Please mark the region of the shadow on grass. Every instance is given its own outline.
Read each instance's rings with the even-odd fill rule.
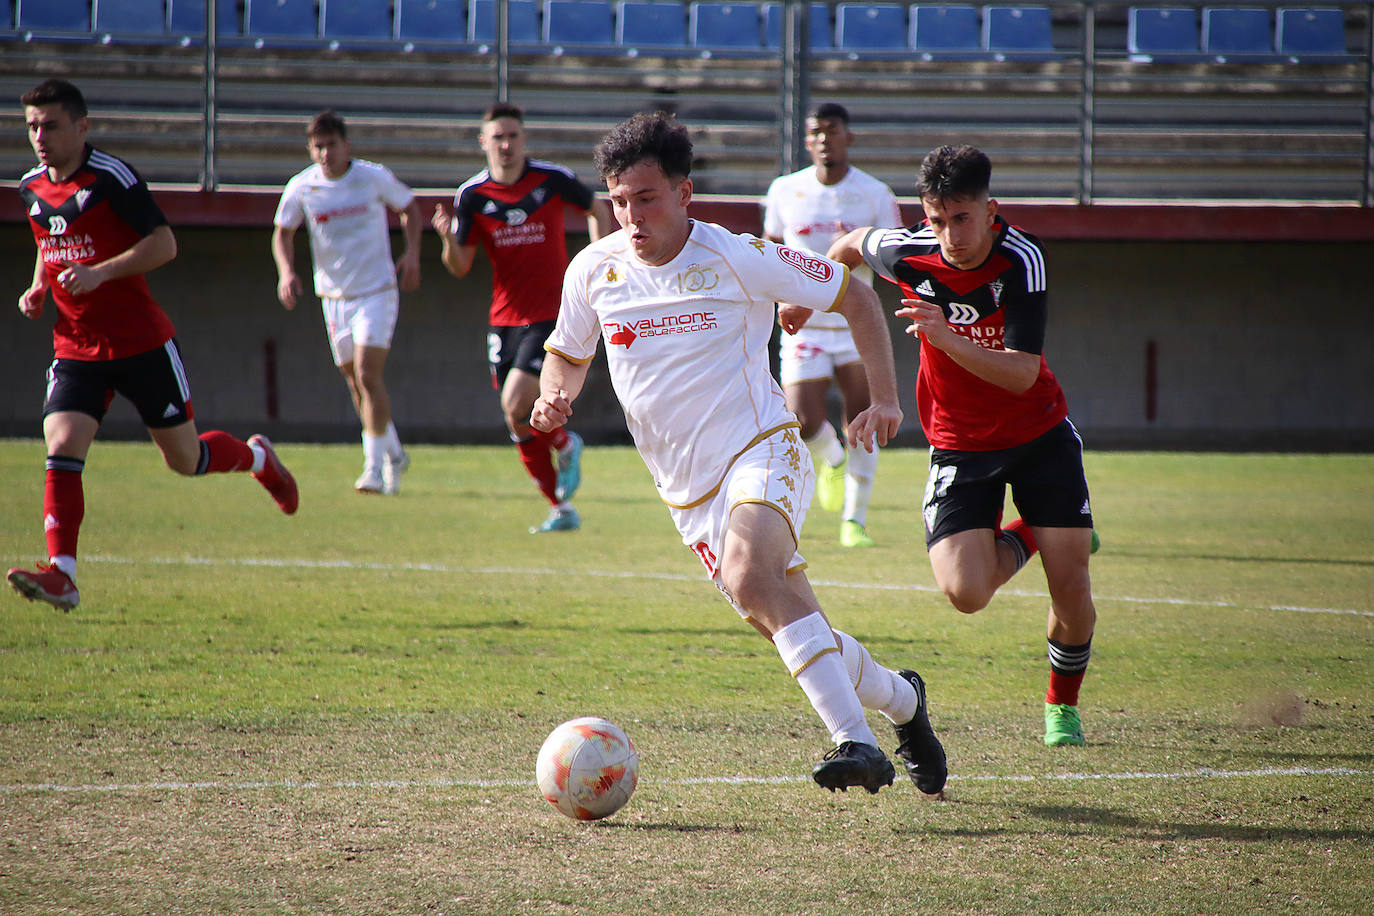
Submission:
[[[1152,822],[1108,809],[1083,806],[1034,806],[1026,809],[1029,814],[1044,820],[1086,827],[1107,827],[1133,838],[1150,840],[1169,839],[1222,839],[1240,842],[1267,842],[1277,840],[1303,842],[1355,841],[1367,844],[1374,841],[1374,830],[1347,828],[1334,829],[1306,828],[1272,825],[1245,825],[1194,823],[1172,824]]]

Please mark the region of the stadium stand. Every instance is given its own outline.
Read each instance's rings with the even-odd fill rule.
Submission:
[[[617,6],[617,43],[627,47],[661,46],[676,47],[686,45],[686,23],[685,12],[681,5],[675,2],[658,2],[654,0],[620,0]]]
[[[689,35],[691,44],[699,48],[714,49],[762,49],[759,8],[754,3],[722,2],[715,0],[698,0],[691,3],[689,9]]]
[[[93,30],[105,37],[124,36],[165,36],[167,28],[166,11],[163,0],[95,0],[93,8]]]
[[[168,0],[168,16],[169,32],[188,41],[201,40],[205,32],[206,0]],[[216,28],[219,35],[228,38],[242,34],[242,20],[239,4],[230,0],[222,0],[217,4]]]
[[[1019,7],[1001,6],[986,6],[984,10],[982,29],[982,45],[986,50],[998,52],[1053,52],[1051,11],[1048,7],[1038,6]]]
[[[980,50],[982,46],[979,10],[972,6],[935,6],[923,3],[912,3],[910,7],[910,31],[908,41],[913,50],[930,53],[945,52],[972,52]]]
[[[544,9],[543,36],[545,43],[556,46],[581,45],[612,45],[615,41],[614,10],[609,0],[546,0]]]
[[[321,0],[320,15],[321,34],[324,38],[337,40],[360,39],[375,41],[390,41],[393,37],[394,20],[389,4],[370,0]]]
[[[17,0],[15,22],[18,29],[39,32],[89,32],[91,28],[91,0]]]
[[[842,50],[857,52],[907,50],[908,32],[905,7],[893,4],[869,3],[840,3],[836,8],[836,46]]]
[[[319,34],[319,16],[314,0],[246,0],[245,34],[256,39],[279,38],[316,38]]]
[[[1176,54],[1194,54],[1200,51],[1196,8],[1172,7],[1132,7],[1129,12],[1128,48],[1131,53],[1145,55]]]
[[[809,8],[809,50],[825,50],[833,47],[833,25],[831,19],[831,8],[828,4],[812,2]],[[779,2],[765,2],[762,7],[762,14],[764,22],[764,44],[767,49],[779,49],[782,44],[783,5]]]
[[[1278,8],[1276,18],[1276,49],[1280,54],[1298,57],[1347,54],[1344,11],[1340,9],[1324,8]]]
[[[409,43],[408,47],[413,48],[415,42],[430,43],[459,43],[465,41],[467,36],[467,14],[465,0],[397,0],[395,10],[395,33],[398,40]]]
[[[509,0],[507,11],[507,29],[509,41],[513,44],[535,44],[540,42],[539,9],[537,0]],[[468,19],[469,27],[469,40],[477,42],[494,42],[496,38],[494,0],[471,0]]]

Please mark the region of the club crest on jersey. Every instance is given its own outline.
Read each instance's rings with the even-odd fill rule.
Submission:
[[[69,225],[62,215],[55,214],[49,218],[48,225],[49,234],[56,236],[65,234]]]
[[[827,282],[833,277],[834,273],[833,267],[829,261],[819,257],[811,256],[784,246],[778,246],[776,250],[780,258],[801,272],[805,275],[821,282]]]
[[[992,295],[995,307],[1000,307],[1000,298],[1003,288],[1003,283],[999,278],[988,284],[990,291]]]
[[[35,217],[41,214],[41,205],[36,199],[28,211],[31,217]]]
[[[516,226],[523,225],[528,218],[528,214],[523,209],[517,208],[512,208],[505,213],[506,222],[508,226]]]
[[[547,193],[546,189],[542,187],[538,187],[530,194],[536,205],[542,205],[547,197]]]
[[[78,211],[83,211],[87,201],[91,195],[92,191],[88,188],[84,188],[77,191],[75,195]]]
[[[497,212],[498,208],[495,202],[488,200],[484,206],[482,211],[484,215],[491,215]]]

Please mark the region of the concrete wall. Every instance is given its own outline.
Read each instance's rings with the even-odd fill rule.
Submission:
[[[1367,243],[1175,242],[1046,241],[1052,294],[1047,354],[1069,395],[1071,414],[1090,447],[1374,449],[1374,362],[1363,349],[1368,292],[1362,260],[1371,251]],[[178,227],[179,258],[149,277],[154,293],[177,325],[201,428],[223,428],[241,436],[260,431],[282,440],[353,440],[359,430],[343,384],[332,364],[314,299],[288,313],[277,304],[267,225],[259,229]],[[405,296],[388,372],[397,424],[408,441],[503,442],[503,426],[484,357],[490,273],[482,256],[470,277],[456,281],[439,264],[437,237],[426,235],[422,290]],[[38,436],[52,315],[27,322],[13,306],[31,276],[35,248],[26,223],[0,224],[0,276],[9,279],[0,321],[0,436]],[[599,358],[578,411],[577,428],[592,441],[626,441],[623,422]],[[924,445],[914,414],[915,349],[896,321],[892,323],[907,422],[899,444]],[[102,432],[106,437],[145,436],[131,407],[117,401]],[[884,301],[896,309],[895,290],[880,283]],[[275,362],[275,416],[268,375]],[[302,236],[298,264],[309,264]]]

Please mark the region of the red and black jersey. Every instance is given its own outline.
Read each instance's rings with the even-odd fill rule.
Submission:
[[[564,233],[564,204],[569,204],[584,212],[592,210],[594,192],[578,180],[572,171],[547,161],[529,160],[518,182],[506,186],[495,181],[485,169],[457,189],[453,230],[459,245],[472,244],[475,234],[493,264],[494,281],[489,323],[494,326],[516,326],[557,319],[563,276],[569,260]]]
[[[1045,260],[1038,239],[996,218],[994,244],[985,262],[973,270],[959,270],[943,260],[934,232],[926,222],[908,229],[874,229],[863,238],[862,253],[875,272],[898,285],[906,298],[920,299],[940,305],[953,330],[984,347],[1041,354],[1039,376],[1027,391],[1017,394],[979,378],[922,338],[917,386],[917,407],[927,441],[939,448],[972,451],[996,450],[1022,445],[1044,433],[1067,417],[1067,399],[1043,355],[1047,313]]]
[[[59,314],[53,330],[55,357],[85,360],[107,360],[123,358],[159,348],[176,334],[171,321],[153,299],[143,274],[109,280],[90,293],[74,297],[56,279],[66,263],[101,263],[124,252],[167,221],[140,175],[124,161],[87,145],[83,163],[67,180],[53,183],[45,166],[36,167],[22,177],[19,188]]]

